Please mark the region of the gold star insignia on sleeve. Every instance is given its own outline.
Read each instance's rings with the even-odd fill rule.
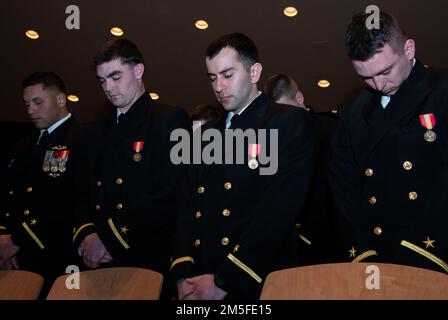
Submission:
[[[349,249],[350,255],[350,257],[356,257],[356,254],[355,254],[357,250],[356,251],[354,247],[352,247],[350,251]]]
[[[240,245],[236,245],[233,250],[234,254],[236,251],[237,253],[240,247]]]
[[[36,219],[32,219],[31,221],[31,225],[35,225],[37,222],[37,220]]]
[[[129,231],[130,230],[126,228],[128,227],[126,226],[122,227],[121,228],[121,233],[126,234],[128,230]]]
[[[426,244],[426,249],[428,249],[430,247],[434,248],[433,242],[434,244],[435,240],[431,240],[428,236],[426,241],[421,241]]]

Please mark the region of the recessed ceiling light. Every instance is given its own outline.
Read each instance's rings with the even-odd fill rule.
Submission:
[[[322,80],[318,81],[318,86],[322,88],[326,88],[330,86],[330,82],[327,80]]]
[[[160,98],[158,94],[153,92],[151,92],[150,95],[151,99],[156,100],[158,100]]]
[[[196,28],[201,29],[199,30],[204,30],[208,28],[208,23],[204,20],[197,20],[195,23]]]
[[[79,101],[79,97],[75,95],[70,95],[66,98],[70,101],[73,102],[77,102]]]
[[[34,40],[39,38],[39,34],[36,31],[32,30],[27,30],[25,33],[25,35],[29,38]]]
[[[125,33],[124,32],[121,28],[117,27],[113,27],[110,29],[110,33],[115,36],[121,36]]]
[[[283,12],[286,16],[291,17],[293,17],[297,15],[298,14],[298,10],[294,7],[286,7]]]

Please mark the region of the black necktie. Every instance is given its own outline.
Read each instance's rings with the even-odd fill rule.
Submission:
[[[117,123],[121,123],[124,119],[125,118],[125,114],[124,113],[120,113],[120,114],[117,119]]]
[[[40,136],[38,140],[38,145],[42,145],[46,143],[48,139],[49,135],[49,134],[47,130],[44,130]]]

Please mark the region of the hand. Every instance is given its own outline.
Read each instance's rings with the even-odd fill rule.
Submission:
[[[19,246],[15,245],[11,238],[11,235],[0,235],[0,269],[18,269],[19,267],[16,255],[20,248]]]
[[[226,292],[216,286],[214,280],[214,274],[206,274],[187,279],[178,285],[178,293],[179,291],[179,286],[182,286],[181,292],[183,294],[182,299],[179,294],[179,299],[186,300],[223,300],[227,294]]]
[[[93,233],[84,238],[81,244],[81,251],[83,258],[83,260],[87,267],[94,269],[98,267],[102,263],[107,263],[113,260],[112,256],[110,254],[105,247],[103,243],[97,234],[98,233]]]
[[[185,300],[187,296],[193,293],[193,286],[184,279],[179,282],[178,282],[177,286],[178,296],[178,300]]]

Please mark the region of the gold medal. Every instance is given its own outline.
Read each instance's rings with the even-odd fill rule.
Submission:
[[[140,152],[143,148],[144,144],[144,141],[135,141],[133,147],[135,152],[137,152],[133,155],[133,159],[136,163],[137,162],[141,161],[142,157],[140,153]]]
[[[137,162],[141,161],[142,157],[140,153],[136,153],[133,155],[133,159],[136,163]]]
[[[436,140],[437,136],[435,132],[430,130],[428,130],[424,135],[424,139],[428,142],[434,142]]]
[[[437,137],[436,133],[432,131],[432,130],[436,124],[436,119],[434,113],[431,113],[427,114],[423,114],[419,116],[421,124],[424,127],[428,130],[424,135],[424,139],[428,142],[433,142],[435,141]]]
[[[257,160],[256,159],[253,159],[249,160],[248,164],[249,168],[254,169],[258,168],[258,164],[259,165]]]

